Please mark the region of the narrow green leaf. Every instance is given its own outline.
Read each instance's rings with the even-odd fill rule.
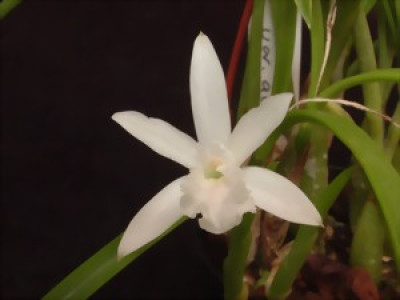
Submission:
[[[21,3],[21,0],[2,0],[4,1],[0,2],[0,20],[1,20],[13,10],[17,5]]]
[[[268,291],[268,299],[285,299],[290,292],[292,285],[309,254],[318,235],[319,228],[310,226],[302,225],[299,229],[290,251],[281,263],[277,272]],[[329,209],[332,205],[349,180],[351,175],[351,169],[347,169],[342,172],[319,194],[314,202],[314,204],[323,218],[327,215]]]
[[[377,69],[376,59],[371,35],[365,13],[361,10],[356,20],[354,28],[354,42],[357,55],[360,62],[360,68],[362,72],[366,72],[373,71]],[[382,113],[383,105],[379,83],[368,83],[363,85],[364,104],[371,109]],[[365,120],[366,130],[377,142],[382,144],[383,140],[383,122],[382,118],[374,114],[366,114]]]
[[[398,1],[394,1],[395,8],[395,12],[397,23],[400,27],[400,1],[396,0]]]
[[[363,10],[364,10],[367,15],[376,3],[376,0],[362,0],[362,2]]]
[[[332,32],[332,37],[329,55],[321,82],[321,88],[328,86],[331,80],[333,72],[334,72],[340,58],[343,54],[343,52],[351,36],[353,26],[358,15],[360,7],[360,0],[338,0],[337,3],[337,7],[336,20],[333,27]]]
[[[275,142],[282,133],[296,123],[303,122],[309,122],[321,125],[331,130],[343,144],[348,147],[364,171],[370,183],[382,210],[387,227],[398,271],[400,272],[400,219],[397,212],[400,211],[400,176],[381,147],[374,141],[360,128],[352,121],[345,117],[331,113],[312,109],[303,109],[289,112],[284,122],[274,132],[259,150],[261,156],[267,157],[272,152]],[[397,155],[400,151],[396,151],[393,160],[393,164],[398,167],[399,159]]]
[[[392,161],[395,169],[396,169],[400,176],[400,146],[396,148],[394,152]]]
[[[268,142],[270,149],[272,149],[272,145],[282,131],[296,123],[305,121],[318,124],[328,128],[336,135],[338,139],[350,149],[353,155],[363,169],[370,183],[382,210],[389,234],[398,271],[400,271],[400,219],[397,214],[400,210],[400,177],[381,147],[374,141],[360,128],[353,122],[345,118],[330,113],[310,109],[300,110],[290,112],[284,122],[272,136]]]
[[[377,7],[378,7],[378,16],[379,22],[377,22],[378,35],[377,39],[378,55],[378,64],[379,68],[388,68],[392,67],[393,60],[394,56],[394,48],[393,41],[391,41],[387,26],[387,23],[385,19],[385,13],[383,7],[382,2],[380,2]],[[388,82],[390,83],[385,82],[380,84],[382,97],[383,107],[385,107],[389,97],[391,91],[394,83]]]
[[[325,33],[324,31],[326,27],[324,21],[321,3],[319,0],[313,0],[312,9],[311,34],[311,75],[309,91],[309,97],[313,97],[317,94],[318,82],[319,78],[324,55],[325,45]]]
[[[43,297],[43,300],[81,300],[89,298],[92,295],[102,286],[115,276],[129,264],[150,248],[165,236],[178,226],[182,224],[187,218],[181,218],[165,232],[154,240],[139,249],[126,257],[120,260],[117,259],[117,250],[122,234],[117,237],[101,249],[72,272],[66,277]]]
[[[386,15],[386,19],[388,23],[390,31],[395,39],[397,40],[398,38],[397,26],[396,21],[397,17],[396,16],[396,9],[394,6],[394,2],[392,7],[391,3],[392,4],[390,1],[386,0],[381,0],[381,2],[383,5],[384,10]]]
[[[276,53],[275,70],[273,82],[272,93],[273,94],[290,91],[292,86],[291,76],[293,52],[295,40],[296,22],[296,7],[293,1],[270,0],[273,23],[274,24]]]
[[[302,16],[308,27],[309,28],[311,28],[311,23],[312,5],[312,1],[308,0],[295,0],[296,5],[298,10]]]
[[[341,92],[352,87],[363,84],[371,82],[380,81],[391,81],[396,82],[400,81],[400,68],[392,68],[388,69],[380,69],[368,72],[364,72],[364,73],[346,78],[336,82],[324,90],[320,93],[320,97],[325,98],[332,98],[336,96]]]
[[[252,234],[250,229],[254,218],[254,214],[249,213],[244,216],[240,225],[231,230],[229,237],[229,251],[227,256],[224,261],[224,299],[229,300],[237,299],[243,288],[243,278],[248,254],[250,247]]]
[[[379,2],[380,14],[378,15],[379,23],[384,23],[386,28],[388,28],[387,33],[388,44],[393,47],[394,53],[398,61],[400,50],[400,37],[399,33],[400,29],[400,1],[396,0],[383,0]]]
[[[253,6],[252,22],[251,24],[249,42],[246,64],[240,97],[237,115],[238,119],[250,109],[259,105],[260,99],[260,80],[261,72],[260,68],[263,22],[264,0],[255,0]]]

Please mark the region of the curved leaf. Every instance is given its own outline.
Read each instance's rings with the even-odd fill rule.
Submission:
[[[275,141],[282,132],[296,123],[303,122],[309,122],[321,125],[329,129],[336,135],[339,140],[349,148],[366,174],[382,210],[389,234],[398,271],[400,271],[400,219],[397,214],[400,210],[400,176],[385,154],[382,148],[374,141],[360,128],[355,123],[348,119],[331,113],[309,109],[304,109],[290,112],[282,125],[271,135],[269,139],[262,147],[260,154],[265,157],[272,149]]]
[[[101,249],[72,272],[42,298],[44,300],[64,300],[71,299],[75,300],[86,299],[93,295],[97,290],[111,279],[133,261],[174,229],[183,223],[187,218],[182,218],[173,225],[165,232],[157,238],[126,257],[120,260],[117,259],[117,250],[122,234],[117,237]]]
[[[312,5],[312,1],[306,0],[295,0],[296,5],[298,10],[301,14],[309,29],[310,27],[311,29],[311,23]]]
[[[328,98],[335,97],[338,93],[342,91],[358,85],[370,82],[379,81],[392,81],[396,82],[400,81],[400,68],[390,68],[386,69],[381,69],[367,72],[357,75],[345,78],[336,82],[324,90],[318,95],[321,97]]]

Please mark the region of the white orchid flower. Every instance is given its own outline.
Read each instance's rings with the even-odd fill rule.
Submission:
[[[320,215],[308,198],[298,187],[284,177],[267,169],[253,166],[241,167],[247,158],[260,146],[285,117],[293,94],[285,93],[270,97],[244,115],[232,131],[231,127],[224,73],[216,53],[208,37],[201,33],[194,42],[190,74],[190,84],[192,111],[198,141],[159,119],[150,118],[136,111],[117,112],[111,117],[131,134],[159,154],[173,160],[189,169],[189,174],[179,178],[169,184],[150,200],[133,218],[123,236],[118,249],[118,255],[122,257],[136,250],[156,238],[183,216],[193,218],[197,217],[201,228],[215,234],[220,234],[228,231],[240,223],[245,212],[254,213],[258,207],[288,221],[304,224],[315,225],[322,225]]]

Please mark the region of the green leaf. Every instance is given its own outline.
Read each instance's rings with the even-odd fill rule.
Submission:
[[[311,28],[311,24],[312,6],[312,1],[308,0],[295,0],[296,5],[298,10],[302,16],[308,27],[309,28]]]
[[[400,27],[400,1],[394,1],[395,8],[395,12],[397,23]]]
[[[292,86],[291,82],[293,50],[294,49],[296,25],[296,7],[293,1],[270,0],[273,23],[275,36],[276,56],[272,93],[273,94],[290,91]]]
[[[229,239],[229,251],[227,256],[224,261],[224,299],[229,300],[237,299],[243,288],[243,278],[248,254],[250,247],[252,235],[250,229],[255,215],[250,213],[245,214],[241,223],[230,232]]]
[[[333,27],[332,32],[332,39],[331,43],[330,50],[327,62],[321,82],[321,89],[327,86],[331,80],[333,72],[334,72],[337,65],[349,40],[351,36],[353,26],[358,15],[360,7],[360,0],[338,0],[337,3],[337,7],[336,20]]]
[[[385,13],[383,8],[382,1],[378,6],[378,16],[379,22],[377,22],[377,26],[378,34],[377,32],[378,63],[378,67],[382,69],[383,68],[388,68],[392,67],[393,60],[394,56],[394,48],[393,41],[390,40],[390,35],[389,35],[387,23],[385,19]],[[383,106],[385,107],[387,103],[391,91],[394,83],[381,83],[381,89]]]
[[[119,261],[117,258],[117,250],[122,234],[117,237],[101,249],[72,272],[66,277],[43,297],[43,300],[68,300],[66,299],[76,300],[87,299],[97,291],[101,287],[133,261],[178,226],[182,224],[187,218],[182,218],[173,225],[165,232],[154,240]]]
[[[361,10],[354,26],[354,41],[356,53],[360,62],[360,68],[362,72],[368,72],[376,70],[377,68],[375,53],[371,34],[365,13]],[[379,84],[373,82],[371,83],[367,83],[363,85],[364,104],[371,109],[381,113],[383,108],[383,103]],[[378,142],[382,144],[384,131],[382,118],[374,114],[366,114],[365,119],[365,126],[369,134]]]
[[[360,128],[353,122],[343,117],[322,111],[310,109],[291,111],[287,116],[284,122],[271,136],[266,145],[264,150],[270,151],[272,149],[274,142],[283,131],[294,124],[300,122],[309,122],[321,125],[331,130],[341,142],[348,147],[364,171],[369,181],[378,201],[383,213],[388,230],[398,271],[400,271],[400,219],[397,214],[400,210],[400,177],[381,147],[374,141]]]
[[[400,146],[396,148],[394,152],[392,162],[393,160],[393,164],[398,173],[400,174]]]
[[[391,81],[396,82],[400,81],[400,68],[391,68],[389,69],[380,69],[368,72],[364,72],[364,73],[346,78],[336,82],[321,92],[319,96],[323,98],[332,98],[336,96],[341,92],[352,87],[362,84],[370,82],[381,81]]]
[[[379,282],[381,276],[382,266],[382,260],[385,234],[384,225],[382,222],[382,216],[379,208],[373,201],[366,201],[359,217],[352,241],[351,252],[351,261],[352,265],[364,267],[376,282]]]
[[[362,2],[363,10],[364,10],[367,15],[371,9],[372,9],[376,2],[376,0],[363,0]]]
[[[261,69],[260,71],[261,52],[263,24],[264,0],[254,0],[252,20],[250,31],[249,43],[246,64],[240,97],[237,115],[238,119],[250,109],[259,105],[260,99],[260,85]]]
[[[1,20],[9,13],[19,4],[21,3],[21,0],[2,0],[4,1],[0,2],[0,20]]]
[[[383,5],[384,10],[386,15],[386,19],[388,23],[390,31],[397,42],[398,37],[397,24],[396,25],[397,14],[395,5],[392,1],[386,0],[381,0],[381,2]]]
[[[320,1],[313,1],[312,10],[311,33],[311,75],[309,91],[309,97],[313,97],[317,94],[318,82],[323,61],[325,46],[325,33],[324,31],[326,26],[324,21],[322,9]]]
[[[292,284],[297,277],[297,275],[311,251],[314,243],[318,235],[319,228],[310,226],[302,225],[299,229],[290,251],[280,264],[277,272],[268,291],[268,299],[285,299],[290,292]],[[323,218],[327,215],[329,209],[332,205],[349,180],[351,175],[351,169],[347,169],[342,172],[319,194],[314,202],[314,204]]]

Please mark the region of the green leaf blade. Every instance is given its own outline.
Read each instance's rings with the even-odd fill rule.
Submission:
[[[75,300],[86,299],[93,295],[96,291],[121,271],[128,265],[173,230],[184,222],[188,218],[182,218],[156,239],[155,239],[129,255],[120,260],[117,257],[117,250],[122,234],[115,238],[78,267],[65,278],[42,298],[44,300]]]
[[[280,131],[295,123],[306,121],[319,124],[330,129],[337,137],[344,144],[350,149],[364,171],[373,189],[383,213],[385,221],[387,225],[397,267],[400,272],[400,219],[397,214],[400,210],[400,177],[381,147],[368,136],[364,131],[351,121],[345,118],[330,113],[309,109],[290,112],[284,122]]]

